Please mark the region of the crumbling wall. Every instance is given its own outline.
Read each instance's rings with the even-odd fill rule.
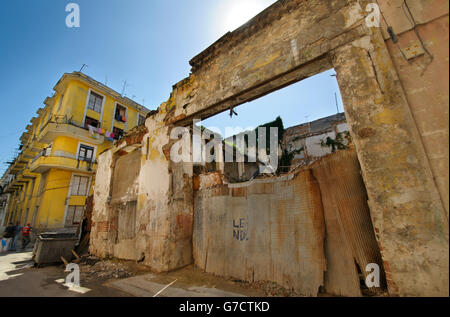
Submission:
[[[192,74],[187,78],[174,85],[171,96],[167,102],[162,104],[160,110],[167,112],[167,121],[171,123],[176,122],[188,122],[195,118],[205,118],[249,100],[259,97],[284,86],[329,69],[333,67],[329,58],[325,58],[326,53],[367,33],[366,29],[360,23],[364,16],[364,12],[359,3],[352,0],[315,0],[311,1],[293,0],[277,2],[240,28],[226,35],[191,60]]]
[[[449,131],[449,0],[432,1],[424,0],[407,1],[410,12],[403,1],[397,0],[388,7],[386,0],[382,0],[379,5],[385,13],[386,21],[382,20],[383,26],[383,32],[386,28],[386,22],[392,26],[397,35],[398,42],[394,43],[387,34],[385,34],[386,44],[401,82],[427,154],[428,159],[448,217],[449,213],[449,149],[448,145]],[[407,53],[409,52],[417,52],[417,55]],[[412,28],[416,23],[416,31]]]
[[[156,271],[168,271],[192,263],[192,190],[192,164],[175,164],[169,160],[169,128],[160,120],[146,120],[146,131],[136,131],[127,136],[113,148],[99,156],[97,178],[94,193],[95,206],[93,231],[90,250],[93,254],[142,261]]]
[[[352,139],[355,145],[368,195],[370,210],[384,264],[390,295],[448,295],[448,214],[444,211],[445,197],[448,192],[448,170],[434,180],[442,164],[448,160],[448,153],[434,146],[448,130],[448,121],[442,119],[435,130],[425,126],[434,126],[433,119],[418,120],[420,110],[434,100],[434,94],[421,95],[414,92],[417,83],[402,83],[408,72],[399,77],[395,65],[400,68],[400,63],[393,64],[380,29],[367,27],[365,21],[367,0],[280,0],[236,31],[229,33],[191,60],[192,74],[175,85],[169,99],[150,115],[146,122],[148,133],[141,142],[142,159],[137,208],[140,234],[136,244],[137,254],[144,253],[146,263],[159,270],[168,270],[185,265],[193,258],[189,235],[192,218],[192,167],[188,164],[177,165],[169,160],[170,147],[169,132],[174,125],[189,125],[194,118],[206,118],[219,112],[241,104],[333,67],[336,71]],[[436,116],[445,117],[441,110],[448,106],[448,90],[439,86],[436,91],[439,97],[431,108]],[[103,193],[95,195],[95,216],[100,222],[106,219],[108,200]],[[112,153],[102,155],[96,182],[108,187],[110,178],[106,170]],[[108,232],[98,231],[93,249],[100,253],[109,252]],[[448,61],[444,50],[438,53],[440,62],[428,70],[444,69]],[[440,24],[448,28],[448,14]],[[438,81],[433,74],[429,79],[430,85]],[[111,152],[121,150],[119,144]],[[96,193],[104,189],[96,185]],[[412,108],[408,99],[414,99]],[[390,9],[398,7],[388,3]]]
[[[109,195],[111,186],[112,170],[111,166],[113,157],[113,150],[109,150],[99,155],[98,160],[98,165],[96,175],[96,179],[94,187],[94,209],[92,215],[92,224],[89,249],[91,253],[101,257],[106,257],[113,254],[113,243],[111,243],[111,233],[110,235],[111,224],[110,209],[108,205]]]
[[[401,86],[381,36],[378,32],[372,37],[366,37],[352,44],[335,50],[334,60],[352,138],[356,148],[361,165],[363,178],[367,189],[371,214],[384,263],[389,288],[391,295],[443,295],[448,293],[448,221],[432,175],[422,143]]]

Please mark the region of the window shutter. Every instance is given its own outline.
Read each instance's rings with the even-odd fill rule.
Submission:
[[[83,206],[76,206],[73,218],[73,224],[78,224],[80,223],[83,216]]]
[[[78,193],[79,196],[83,196],[87,195],[88,179],[87,177],[80,177],[80,184],[79,188]]]
[[[73,178],[71,190],[71,196],[75,196],[77,195],[80,179],[80,177],[78,176],[74,176]]]
[[[73,222],[74,215],[75,211],[75,206],[68,206],[66,218],[65,225],[68,226],[72,226]]]

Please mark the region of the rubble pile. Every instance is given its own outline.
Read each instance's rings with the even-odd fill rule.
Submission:
[[[265,281],[261,281],[249,282],[234,279],[232,282],[239,285],[244,286],[250,287],[250,288],[263,290],[266,296],[271,297],[301,297],[301,294],[299,294],[293,290],[287,289],[274,282]]]
[[[100,279],[104,280],[109,279],[127,278],[134,275],[134,273],[130,272],[125,265],[119,262],[108,260],[102,260],[92,256],[90,256],[83,259],[80,264],[81,278],[85,280]]]
[[[294,290],[290,290],[283,287],[273,282],[254,282],[255,286],[263,290],[267,296],[282,297],[297,297],[302,295],[296,293]]]

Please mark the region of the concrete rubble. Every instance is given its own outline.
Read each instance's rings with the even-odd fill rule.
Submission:
[[[92,280],[103,280],[125,278],[130,277],[136,275],[128,269],[126,265],[116,261],[104,261],[100,259],[93,256],[89,256],[87,257],[83,257],[80,263],[80,273],[81,271],[80,279],[85,282]]]

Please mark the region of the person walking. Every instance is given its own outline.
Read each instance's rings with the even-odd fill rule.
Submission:
[[[13,239],[15,235],[15,227],[11,221],[5,229],[3,236],[6,241],[6,246],[5,251],[10,251]]]
[[[30,238],[32,229],[30,223],[27,224],[27,225],[22,228],[22,250],[25,250],[26,246],[29,244],[31,239]]]
[[[1,240],[0,251],[0,253],[6,252],[6,241],[3,237]]]
[[[20,237],[22,231],[22,227],[19,222],[16,222],[15,231],[15,235],[14,235],[12,244],[11,251],[18,251],[18,241]]]

